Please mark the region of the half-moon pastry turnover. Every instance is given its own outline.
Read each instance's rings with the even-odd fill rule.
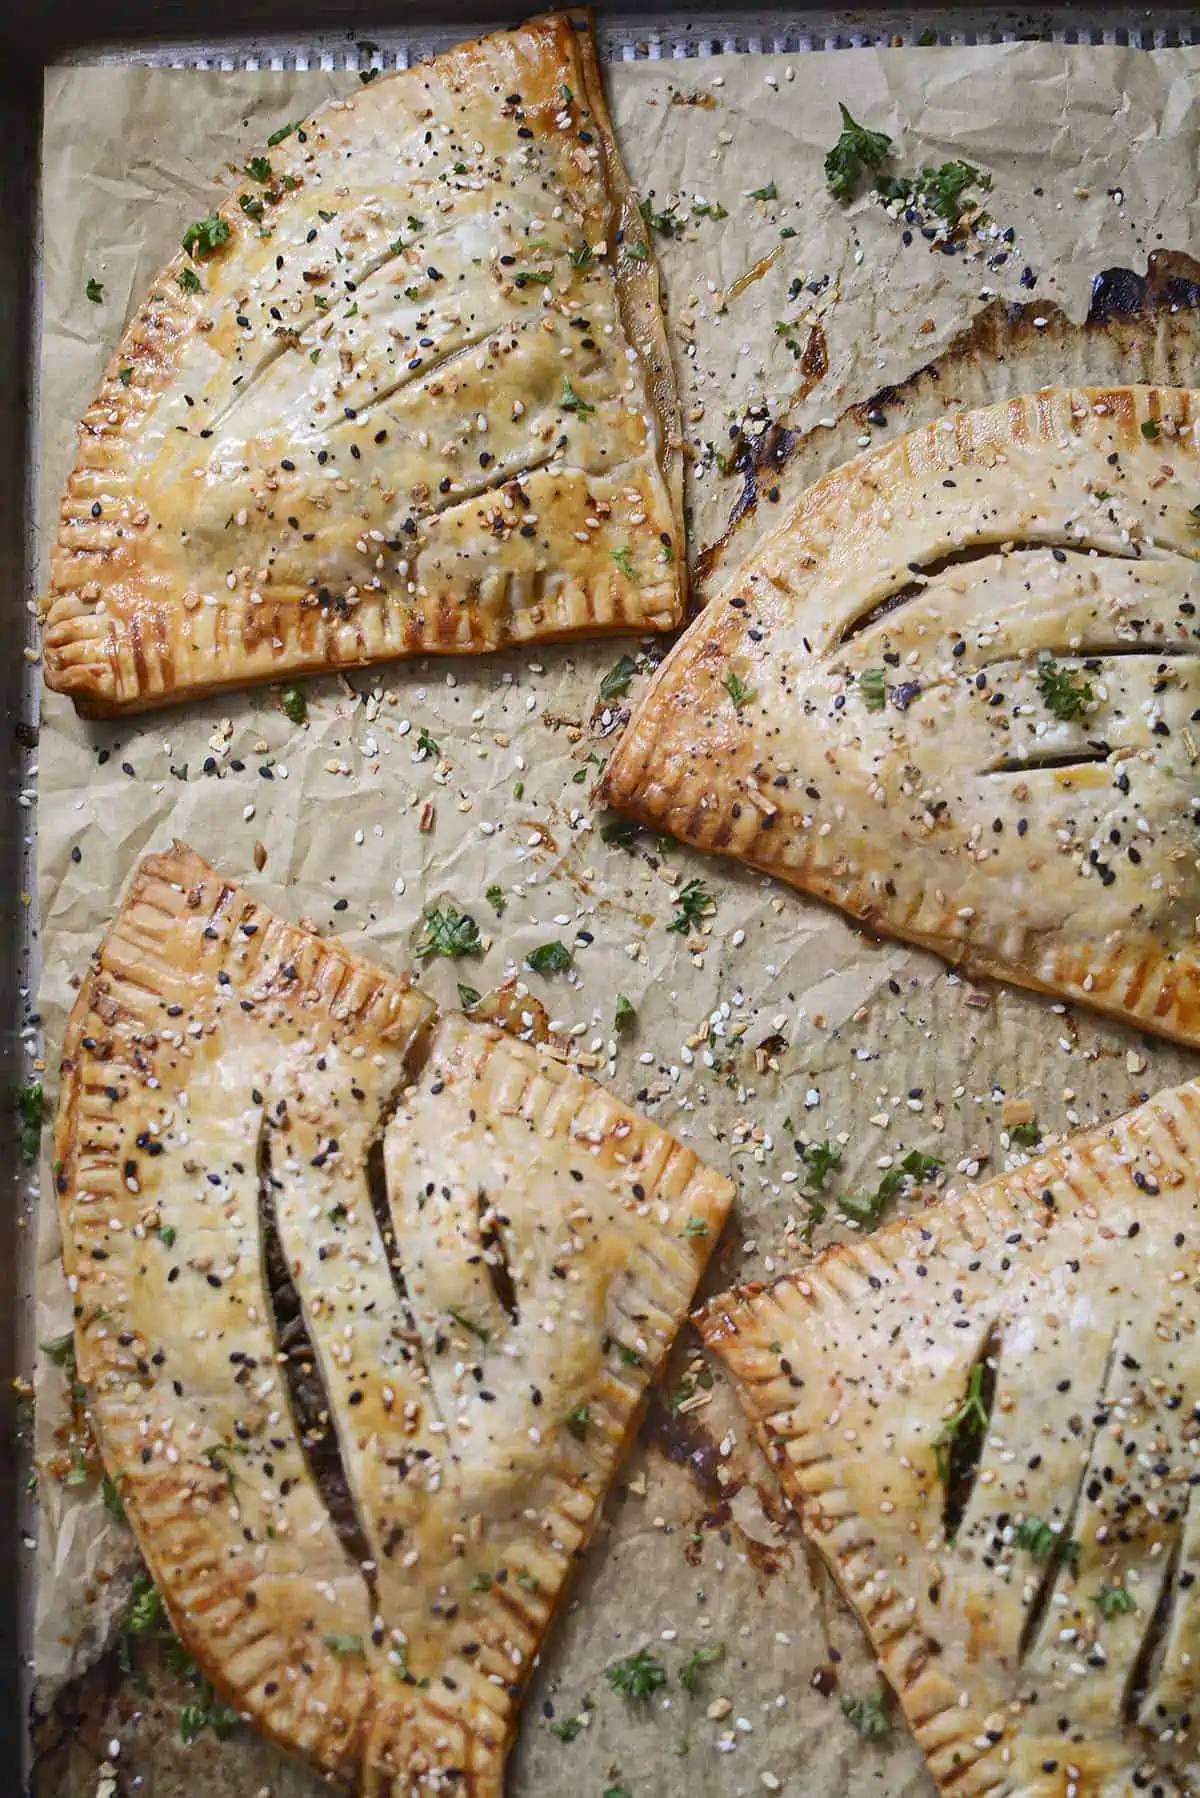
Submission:
[[[498,1798],[522,1686],[622,1451],[641,1397],[683,1320],[733,1194],[688,1148],[546,1053],[457,1014],[442,1018],[410,987],[269,913],[181,845],[144,862],[79,994],[67,1032],[55,1145],[65,1258],[74,1296],[78,1367],[105,1462],[177,1632],[221,1695],[273,1739],[376,1795],[454,1791]]]
[[[334,103],[249,161],[241,183],[208,219],[196,223],[134,317],[84,418],[53,557],[44,640],[47,681],[91,714],[112,714],[253,682],[432,652],[469,652],[578,635],[671,628],[682,618],[681,432],[652,250],[615,150],[593,38],[586,20],[555,14],[454,50]]]
[[[1194,1792],[1200,1772],[1196,1701],[1200,1684],[1200,1528],[1190,1500],[1199,1479],[1200,1351],[1195,1314],[1200,1258],[1200,1085],[1188,1083],[975,1192],[952,1193],[916,1216],[839,1247],[772,1286],[719,1295],[698,1316],[700,1332],[732,1373],[740,1399],[798,1514],[858,1615],[944,1793],[1046,1798]]]
[[[1193,392],[1140,387],[1081,391],[1052,390],[938,421],[836,470],[813,487],[692,626],[659,671],[599,783],[602,798],[655,828],[743,860],[839,906],[871,929],[913,941],[969,968],[1070,998],[1192,1044],[1200,1043],[1200,861],[1200,688],[1196,605],[1200,584],[1200,470]]]

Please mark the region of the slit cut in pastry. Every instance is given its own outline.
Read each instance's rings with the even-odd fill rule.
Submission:
[[[409,986],[267,912],[182,845],[145,861],[83,985],[68,1026],[55,1140],[65,1259],[74,1295],[78,1367],[105,1462],[177,1632],[222,1696],[273,1739],[375,1795],[454,1791],[498,1798],[522,1686],[623,1449],[641,1396],[668,1350],[727,1214],[733,1189],[684,1146],[547,1053],[455,1013],[442,1018]]]
[[[940,1788],[961,1798],[1054,1798],[1194,1791],[1200,1770],[1196,1701],[1200,1676],[1200,1506],[1195,1506],[1200,1380],[1194,1299],[1200,1259],[1200,1085],[1191,1082],[975,1191],[949,1194],[921,1214],[839,1247],[773,1285],[717,1295],[697,1316],[702,1336],[724,1363],[789,1500],[859,1616]]]
[[[810,490],[688,631],[660,669],[600,782],[600,797],[650,826],[756,866],[840,907],[870,928],[920,944],[965,967],[1070,998],[1191,1044],[1200,1043],[1200,877],[1199,461],[1195,396],[1190,390],[1143,388],[1052,390],[938,421],[832,472]]]
[[[433,652],[480,652],[515,643],[677,626],[683,611],[682,439],[652,247],[618,160],[589,22],[560,13],[463,46],[332,104],[247,165],[244,179],[161,274],[124,336],[80,428],[80,454],[62,504],[43,635],[47,681],[90,714],[114,714],[253,682]]]

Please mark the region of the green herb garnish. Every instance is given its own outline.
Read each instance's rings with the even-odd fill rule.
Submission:
[[[714,903],[713,897],[701,879],[690,879],[675,894],[675,910],[667,928],[670,933],[686,934],[698,927],[702,918]]]
[[[665,210],[655,211],[649,198],[641,202],[640,209],[642,218],[650,230],[669,237],[680,235],[683,231],[685,221],[679,216],[677,201]]]
[[[1097,1606],[1103,1618],[1107,1620],[1117,1615],[1133,1612],[1136,1608],[1134,1597],[1126,1588],[1114,1586],[1104,1583],[1097,1593],[1091,1595],[1090,1602]]]
[[[648,1650],[644,1649],[632,1655],[614,1662],[604,1669],[604,1676],[612,1690],[629,1699],[644,1701],[666,1684],[667,1675],[662,1665]]]
[[[635,577],[631,559],[631,551],[628,545],[609,550],[610,556],[627,580],[633,581]]]
[[[1019,1145],[1032,1148],[1040,1146],[1042,1139],[1042,1132],[1040,1124],[1035,1120],[1012,1125],[1009,1131],[1010,1141]]]
[[[487,887],[485,894],[486,901],[498,915],[502,915],[506,908],[507,901],[501,887],[494,883]]]
[[[273,179],[273,171],[269,160],[265,156],[257,155],[251,157],[245,166],[245,171],[251,178],[264,185],[270,184]]]
[[[857,683],[867,710],[871,712],[877,712],[883,709],[886,703],[885,674],[883,668],[871,668],[862,671],[857,677]]]
[[[478,1006],[482,996],[479,990],[462,983],[458,983],[457,988],[459,1001],[464,1010],[471,1010]]]
[[[333,1653],[340,1656],[363,1653],[363,1639],[361,1635],[331,1631],[324,1633],[322,1639],[325,1646]]]
[[[133,371],[132,366],[124,366],[118,369],[118,379],[124,387],[128,387],[132,376]]]
[[[757,689],[742,681],[735,671],[730,670],[725,675],[722,683],[731,698],[735,708],[739,709],[757,696]]]
[[[847,1216],[864,1226],[872,1225],[877,1221],[889,1199],[895,1195],[907,1181],[918,1184],[928,1179],[942,1165],[937,1159],[915,1150],[909,1152],[899,1164],[888,1169],[874,1192],[859,1194],[838,1194],[837,1204]]]
[[[591,1420],[589,1408],[585,1402],[571,1408],[564,1417],[564,1426],[573,1437],[582,1442],[586,1439]]]
[[[1058,1532],[1046,1521],[1036,1516],[1027,1516],[1016,1526],[1013,1538],[1014,1546],[1027,1551],[1036,1562],[1043,1563],[1053,1555],[1066,1563],[1074,1575],[1078,1578],[1080,1547],[1079,1542]]]
[[[630,258],[640,262],[648,261],[649,251],[646,242],[636,242],[632,243],[626,243],[623,247]]]
[[[174,1246],[177,1235],[176,1228],[172,1225],[164,1225],[159,1228],[156,1233],[161,1243],[168,1249]]]
[[[570,251],[570,261],[573,268],[578,269],[585,269],[591,267],[594,262],[594,256],[592,248],[588,242],[584,241]]]
[[[637,672],[637,662],[627,655],[623,655],[602,678],[599,685],[599,696],[602,701],[610,702],[622,696],[629,686],[633,675]]]
[[[844,104],[838,103],[843,125],[837,141],[825,156],[824,171],[829,190],[837,200],[847,203],[854,195],[865,171],[878,171],[892,150],[892,139],[885,134],[863,127],[855,121]]]
[[[549,1727],[551,1732],[564,1742],[568,1743],[574,1740],[580,1734],[584,1727],[582,1719],[574,1716],[550,1721]]]
[[[843,1157],[841,1149],[826,1140],[801,1146],[800,1154],[806,1170],[805,1186],[823,1192],[828,1176],[842,1165]]]
[[[887,1709],[887,1692],[882,1688],[876,1688],[860,1697],[843,1696],[842,1701],[842,1713],[856,1731],[865,1738],[884,1741],[889,1740],[895,1732]]]
[[[202,220],[192,222],[186,229],[182,239],[182,248],[196,261],[211,255],[230,238],[231,230],[229,224],[214,210],[209,216]]]
[[[184,292],[193,293],[202,291],[202,284],[194,270],[189,267],[184,267],[177,276],[178,285]]]
[[[89,277],[86,283],[85,292],[88,300],[97,304],[103,302],[104,284],[93,277]]]
[[[937,167],[925,166],[916,175],[881,178],[878,184],[879,191],[887,199],[908,203],[919,198],[928,202],[934,212],[952,225],[957,224],[963,210],[962,199],[967,190],[973,186],[987,192],[991,186],[991,176],[963,160],[951,160]]]
[[[519,271],[512,278],[517,288],[522,289],[529,285],[548,285],[552,278],[549,272],[535,271]]]
[[[595,408],[580,395],[576,391],[569,377],[564,375],[559,405],[562,410],[582,415],[594,413]]]
[[[261,223],[263,218],[264,201],[260,195],[242,194],[239,198],[239,204],[244,213],[257,223]]]
[[[749,197],[764,201],[772,201],[778,198],[777,186],[773,179],[764,186],[749,191]]]
[[[1160,436],[1161,430],[1160,424],[1157,420],[1147,419],[1140,426],[1142,437],[1149,441],[1154,441]]]
[[[630,999],[624,994],[619,993],[616,998],[614,1013],[614,1026],[615,1030],[621,1030],[636,1018],[636,1009]]]
[[[115,1517],[120,1520],[125,1520],[125,1511],[117,1486],[113,1478],[105,1473],[101,1482],[101,1495],[106,1509]]]
[[[423,758],[430,759],[436,759],[440,754],[440,746],[427,729],[423,725],[419,732],[417,742],[417,754]]]
[[[545,974],[565,972],[573,965],[573,951],[559,940],[552,940],[532,949],[525,958],[527,966],[536,972]]]
[[[17,1091],[17,1106],[20,1124],[20,1148],[22,1159],[26,1165],[33,1163],[38,1157],[45,1108],[43,1087],[41,1081],[31,1081],[20,1086]]]
[[[274,147],[300,128],[303,123],[303,119],[298,119],[284,125],[271,134],[267,140],[268,149]]]
[[[700,1673],[704,1668],[722,1659],[725,1653],[724,1645],[715,1644],[702,1647],[693,1653],[679,1670],[678,1677],[680,1685],[690,1694],[696,1694]]]
[[[986,1429],[989,1419],[982,1395],[984,1369],[982,1363],[977,1363],[971,1370],[966,1396],[957,1410],[943,1421],[933,1444],[935,1459],[939,1478],[945,1483],[949,1469],[948,1449],[961,1435],[970,1436]]]
[[[297,725],[303,725],[307,719],[307,705],[305,693],[299,686],[288,686],[283,689],[280,696],[281,708],[290,721]]]
[[[490,1332],[485,1328],[477,1324],[458,1309],[450,1307],[447,1312],[459,1325],[478,1340],[484,1343],[490,1342]]]
[[[1093,689],[1083,676],[1061,666],[1050,653],[1043,651],[1037,656],[1037,683],[1042,700],[1055,717],[1063,721],[1073,720],[1093,698]]]
[[[441,957],[452,959],[481,952],[482,946],[476,921],[471,915],[461,911],[448,900],[444,906],[433,908],[427,912],[424,922],[424,933],[418,942],[414,952],[417,959],[426,960]]]
[[[679,1233],[680,1236],[686,1238],[705,1237],[710,1234],[710,1227],[704,1219],[692,1215]]]
[[[76,1365],[75,1340],[73,1331],[69,1331],[60,1336],[40,1343],[39,1347],[53,1364],[66,1370],[73,1376]]]
[[[693,216],[700,218],[706,217],[718,221],[727,217],[728,213],[726,208],[718,202],[702,201],[693,204],[692,209]]]

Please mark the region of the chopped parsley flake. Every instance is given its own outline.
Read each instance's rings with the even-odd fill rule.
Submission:
[[[525,958],[527,966],[536,972],[546,974],[564,972],[573,965],[573,951],[559,940],[552,940],[532,949]]]
[[[507,901],[501,887],[494,883],[487,887],[485,894],[486,901],[498,915],[502,915],[506,908]]]
[[[576,1716],[552,1720],[549,1725],[550,1731],[564,1742],[568,1743],[574,1740],[580,1734],[584,1727],[582,1719]]]
[[[988,1414],[982,1398],[982,1386],[984,1370],[982,1363],[977,1363],[971,1370],[966,1396],[957,1411],[943,1421],[933,1444],[936,1465],[940,1480],[945,1482],[949,1469],[947,1450],[961,1435],[970,1436],[987,1429]]]
[[[679,1670],[678,1677],[680,1685],[690,1694],[695,1694],[701,1670],[724,1658],[725,1649],[722,1644],[705,1645],[694,1652]]]
[[[700,218],[706,217],[718,221],[728,217],[728,210],[718,202],[701,201],[693,204],[692,209],[693,216]]]
[[[177,1234],[174,1225],[166,1225],[159,1228],[156,1233],[158,1238],[167,1249],[173,1248]]]
[[[280,698],[281,709],[293,724],[302,725],[307,721],[307,704],[304,690],[294,685],[283,688]]]
[[[690,879],[675,894],[675,910],[667,928],[670,933],[686,934],[698,927],[702,918],[714,903],[713,896],[701,879]]]
[[[640,262],[648,261],[649,249],[645,242],[625,243],[624,248],[629,257]]]
[[[1154,441],[1159,437],[1161,429],[1160,423],[1156,420],[1146,419],[1140,426],[1142,436],[1149,441]]]
[[[707,1237],[710,1233],[709,1225],[704,1219],[692,1215],[679,1233],[683,1238]]]
[[[427,729],[422,726],[418,734],[417,747],[417,755],[424,759],[436,759],[440,754],[440,746]]]
[[[110,1475],[104,1474],[101,1483],[101,1494],[104,1505],[111,1515],[120,1520],[125,1520],[125,1512],[116,1483]]]
[[[1062,1535],[1043,1519],[1032,1515],[1023,1519],[1015,1528],[1013,1539],[1015,1546],[1028,1552],[1035,1561],[1041,1563],[1056,1555],[1069,1566],[1074,1574],[1078,1577],[1080,1546],[1078,1542]]]
[[[915,1150],[909,1152],[899,1164],[888,1169],[875,1192],[838,1195],[838,1205],[846,1215],[863,1226],[875,1225],[886,1204],[908,1181],[917,1185],[927,1180],[942,1166],[939,1160]]]
[[[884,1741],[889,1740],[895,1732],[887,1709],[887,1692],[882,1688],[876,1688],[860,1697],[844,1696],[842,1700],[843,1715],[855,1730],[865,1738]]]
[[[97,304],[103,302],[104,284],[93,277],[89,277],[86,284],[85,292],[88,300]]]
[[[991,186],[991,176],[963,160],[951,160],[937,167],[925,166],[916,175],[881,178],[877,186],[884,198],[908,203],[919,199],[925,202],[950,225],[957,225],[963,209],[963,197],[969,188],[976,187],[986,192]]]
[[[841,1149],[827,1141],[821,1141],[801,1146],[800,1154],[806,1170],[805,1186],[823,1192],[828,1176],[842,1165],[843,1157]]]
[[[24,1083],[17,1091],[17,1106],[20,1123],[20,1147],[22,1158],[26,1165],[33,1163],[38,1157],[45,1108],[43,1087],[40,1080]]]
[[[673,202],[667,209],[655,211],[650,199],[646,199],[641,202],[640,210],[643,219],[650,230],[669,237],[681,235],[685,222],[678,212],[678,202]]]
[[[286,124],[279,128],[268,137],[267,142],[268,148],[274,147],[300,128],[303,122],[301,118]]]
[[[731,670],[725,674],[723,685],[730,696],[735,708],[739,709],[757,696],[757,689],[742,680],[735,671]]]
[[[273,178],[273,171],[269,160],[265,156],[257,155],[251,157],[245,167],[245,171],[251,178],[264,185],[270,184]]]
[[[75,1340],[73,1331],[68,1331],[63,1335],[40,1343],[39,1347],[53,1364],[74,1373],[76,1363],[75,1348]]]
[[[1083,676],[1061,666],[1052,655],[1044,651],[1039,653],[1037,660],[1037,683],[1042,700],[1055,717],[1063,721],[1070,721],[1078,715],[1085,705],[1093,701],[1093,689]]]
[[[340,1656],[363,1653],[363,1638],[357,1634],[349,1634],[331,1631],[324,1633],[322,1639],[325,1646],[333,1653]]]
[[[620,546],[609,551],[610,556],[627,580],[633,581],[635,577],[631,559],[631,551],[629,546]]]
[[[870,668],[862,671],[857,677],[857,683],[867,710],[871,712],[877,712],[883,709],[886,703],[885,674],[883,668]]]
[[[834,198],[844,203],[852,199],[865,171],[878,171],[892,150],[892,140],[886,134],[874,131],[857,124],[844,104],[838,103],[843,128],[834,145],[825,156],[824,167],[826,181]]]
[[[588,242],[584,241],[570,251],[570,261],[573,268],[578,269],[585,269],[591,267],[594,262],[594,256],[592,248]]]
[[[183,291],[191,293],[202,291],[202,284],[194,270],[189,267],[184,267],[180,272],[177,278],[178,284]]]
[[[666,1673],[661,1663],[647,1650],[643,1649],[632,1655],[614,1662],[604,1669],[604,1676],[613,1691],[629,1699],[644,1701],[666,1684]]]
[[[195,261],[210,256],[230,238],[231,226],[214,210],[207,218],[189,224],[182,237],[182,247]]]
[[[629,686],[632,677],[637,671],[637,662],[627,655],[622,655],[602,678],[599,687],[599,698],[605,702],[610,702],[622,696]]]
[[[573,1437],[582,1442],[586,1439],[591,1420],[589,1408],[585,1402],[571,1408],[564,1417],[564,1426]]]
[[[636,1018],[636,1009],[631,1001],[625,994],[619,993],[616,998],[614,1014],[614,1029],[621,1030]]]
[[[481,952],[482,946],[476,921],[471,915],[460,910],[449,900],[444,906],[433,908],[426,913],[424,933],[417,944],[414,952],[419,961],[441,957],[452,959]]]
[[[580,395],[576,391],[569,377],[564,375],[559,403],[561,410],[572,412],[582,416],[593,413],[595,408]]]
[[[1042,1133],[1040,1124],[1034,1120],[1013,1125],[1009,1130],[1010,1141],[1024,1147],[1036,1148],[1041,1145]]]
[[[470,1011],[478,1006],[482,996],[479,990],[462,983],[458,983],[457,990],[460,1004],[464,1010]]]
[[[1110,1585],[1105,1582],[1097,1593],[1091,1595],[1090,1602],[1095,1605],[1106,1620],[1121,1614],[1133,1612],[1136,1608],[1134,1597],[1127,1589]]]
[[[779,197],[775,181],[773,179],[765,185],[750,191],[748,197],[764,201],[774,201]]]

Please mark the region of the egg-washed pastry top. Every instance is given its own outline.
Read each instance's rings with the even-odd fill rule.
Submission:
[[[923,1212],[837,1248],[772,1286],[719,1294],[699,1314],[701,1334],[730,1370],[740,1398],[795,1510],[859,1616],[941,1790],[958,1798],[1181,1798],[1200,1782],[1200,1509],[1191,1500],[1200,1476],[1200,1345],[1196,1325],[1200,1269],[1200,1085],[1191,1082],[975,1191],[948,1194]]]
[[[267,911],[181,844],[144,862],[80,990],[68,1027],[54,1144],[65,1259],[74,1300],[77,1365],[104,1460],[178,1635],[223,1698],[273,1739],[379,1798],[450,1792],[498,1798],[522,1688],[650,1383],[686,1313],[733,1194],[688,1148],[549,1054],[457,1013],[444,1017],[408,986]]]
[[[659,671],[599,783],[603,798],[650,825],[772,872],[877,930],[930,947],[951,961],[1087,1004],[1192,1044],[1200,1042],[1200,766],[1200,681],[1196,654],[1200,592],[1200,476],[1195,395],[1189,389],[1129,388],[1047,391],[937,421],[835,470],[810,489],[688,631]]]
[[[47,681],[92,714],[116,713],[257,681],[434,652],[471,652],[574,635],[674,627],[684,606],[680,427],[651,244],[616,154],[591,30],[584,19],[552,14],[378,81],[287,130],[247,162],[236,187],[208,219],[196,221],[134,317],[81,424],[79,458],[64,497],[47,598],[44,645]]]

